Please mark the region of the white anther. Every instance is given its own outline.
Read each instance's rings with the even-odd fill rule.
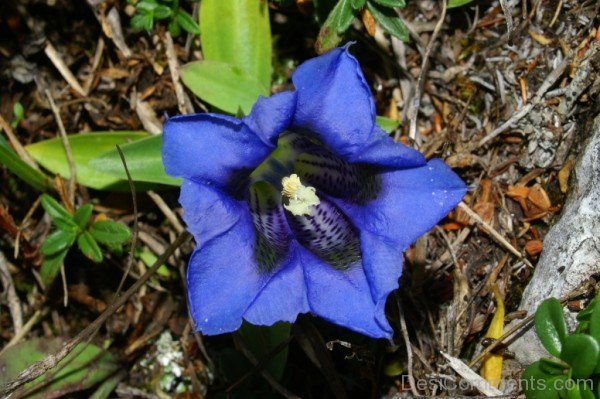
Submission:
[[[282,179],[282,195],[289,199],[289,204],[284,204],[284,208],[291,212],[294,215],[299,216],[311,214],[312,207],[320,204],[320,200],[316,194],[316,191],[314,187],[307,187],[302,184],[299,178],[295,173]]]

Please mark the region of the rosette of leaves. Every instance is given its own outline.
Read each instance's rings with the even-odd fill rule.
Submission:
[[[190,14],[180,8],[179,0],[141,0],[135,5],[136,13],[131,20],[131,26],[137,31],[145,30],[149,32],[153,30],[156,21],[168,20],[168,29],[173,37],[179,36],[183,30],[191,34],[200,34],[200,29],[198,24]]]
[[[522,375],[521,385],[528,399],[547,399],[570,398],[592,399],[600,397],[600,301],[597,297],[577,317],[579,324],[575,331],[571,334],[567,334],[567,327],[562,307],[559,301],[553,297],[542,302],[535,313],[535,331],[546,350],[551,354],[554,358],[543,358],[529,366]]]
[[[91,220],[93,208],[92,204],[85,204],[80,207],[72,214],[48,194],[42,194],[41,204],[52,220],[56,230],[47,237],[41,248],[44,258],[40,274],[45,285],[51,284],[57,275],[70,248],[76,243],[80,251],[95,263],[100,263],[103,259],[103,254],[99,244],[103,245],[113,252],[121,252],[123,243],[129,239],[131,235],[130,229],[123,224],[112,220]]]

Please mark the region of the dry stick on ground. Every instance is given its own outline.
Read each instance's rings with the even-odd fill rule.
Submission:
[[[283,386],[265,369],[261,369],[260,372],[267,382],[279,393],[287,399],[299,399],[299,397],[289,391]],[[233,334],[234,341],[240,348],[245,356],[253,365],[258,368],[259,362],[251,351],[247,347],[238,332]]]
[[[524,319],[509,330],[505,332],[502,336],[495,340],[488,346],[474,359],[469,362],[469,367],[473,367],[500,345],[508,338],[522,329],[527,328],[529,324],[533,321],[535,314],[531,314]],[[577,287],[569,292],[559,300],[563,306],[569,301],[580,296],[585,293],[590,289],[584,285]]]
[[[512,117],[491,132],[478,142],[475,147],[477,148],[481,147],[502,133],[510,128],[513,124],[517,122],[525,116],[537,105],[543,100],[544,95],[563,73],[569,64],[571,57],[571,52],[565,58],[546,78],[537,91],[533,99],[515,112]]]
[[[139,231],[138,220],[138,214],[136,193],[135,186],[132,179],[128,168],[126,162],[124,155],[119,145],[116,145],[117,150],[124,167],[127,177],[132,197],[134,220],[134,226],[130,249],[127,261],[126,271],[124,273],[117,289],[114,297],[117,298],[122,288],[124,283],[130,272],[131,268],[133,264],[134,256],[135,249],[137,244]]]
[[[503,246],[524,263],[529,267],[533,268],[533,265],[509,242],[496,230],[482,219],[477,213],[470,209],[468,205],[463,202],[459,202],[459,207],[473,220],[486,229],[493,238]]]
[[[0,128],[4,131],[8,138],[10,143],[15,151],[21,159],[35,169],[39,171],[39,168],[24,148],[17,138],[13,131],[11,127],[0,113]]]
[[[229,387],[225,393],[229,395],[233,391],[247,379],[253,375],[257,372],[261,372],[271,360],[275,357],[283,350],[287,347],[294,338],[291,334],[288,338],[281,342],[267,354],[258,362],[256,364],[253,369],[250,370]]]
[[[173,40],[169,32],[166,32],[164,39],[168,64],[171,77],[174,87],[179,109],[182,114],[192,113],[194,110],[190,100],[187,96],[180,82],[179,69],[179,64],[175,50]]]
[[[23,371],[13,380],[1,386],[0,387],[0,398],[8,398],[18,388],[42,375],[54,367],[62,360],[80,343],[88,339],[102,326],[104,322],[124,304],[143,285],[151,278],[158,269],[179,247],[188,242],[191,238],[190,233],[184,232],[177,237],[176,239],[158,259],[154,263],[150,269],[143,275],[126,291],[120,296],[115,299],[101,315],[72,339],[66,343],[60,351],[53,355],[48,356],[44,359],[33,364]]]
[[[148,195],[162,212],[167,219],[175,229],[179,233],[183,232],[185,229],[179,220],[177,216],[160,196],[160,195],[151,190],[147,192]]]
[[[14,251],[13,256],[16,260],[18,258],[20,246],[20,241],[24,230],[26,225],[27,225],[33,214],[38,208],[41,201],[41,196],[39,196],[29,210],[23,219],[18,227],[18,230],[15,239]]]
[[[65,63],[60,55],[50,42],[47,42],[46,46],[44,51],[50,60],[69,85],[76,92],[84,98],[87,94],[71,71]]]
[[[4,254],[0,250],[0,279],[6,293],[7,301],[13,324],[14,335],[18,335],[23,326],[23,320],[21,304],[15,289],[12,277],[8,268],[8,263]]]
[[[65,152],[69,168],[70,176],[68,190],[69,200],[71,209],[75,209],[75,196],[77,176],[75,163],[70,145],[65,128],[61,119],[59,110],[54,101],[48,89],[45,93],[57,123],[61,139]]]
[[[413,142],[416,140],[417,126],[417,119],[420,106],[420,102],[428,66],[428,60],[438,35],[445,19],[447,7],[447,0],[442,0],[442,12],[439,20],[431,36],[424,54],[421,66],[421,70],[418,78],[416,84],[414,96],[410,103],[410,107],[408,112],[409,122],[409,137]]]
[[[402,334],[406,348],[407,355],[409,384],[412,393],[415,397],[419,397],[420,395],[416,388],[415,384],[415,380],[413,374],[413,361],[412,348],[409,337],[403,310],[402,305],[398,299],[397,303],[401,329]]]

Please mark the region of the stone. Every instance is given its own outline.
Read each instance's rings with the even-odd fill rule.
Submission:
[[[550,230],[544,240],[543,250],[531,280],[524,291],[520,307],[530,314],[535,313],[538,305],[545,299],[551,297],[560,298],[586,281],[595,274],[600,273],[600,115],[594,121],[591,134],[577,160],[567,200],[559,220]],[[511,350],[522,364],[527,365],[549,355],[538,340],[533,327],[510,344]],[[565,309],[565,315],[571,332],[576,326],[575,314]]]

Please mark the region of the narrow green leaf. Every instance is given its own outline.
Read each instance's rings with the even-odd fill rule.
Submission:
[[[290,335],[291,325],[285,322],[279,322],[271,326],[258,326],[243,322],[240,332],[247,346],[260,361],[281,343],[287,339]],[[288,351],[286,347],[267,363],[266,368],[278,381],[282,379],[287,361]]]
[[[315,45],[316,49],[319,54],[325,53],[338,45],[342,38],[342,34],[347,30],[355,16],[355,11],[352,7],[351,0],[340,0],[331,11],[328,16],[320,31]]]
[[[179,26],[187,32],[191,34],[200,34],[200,28],[198,24],[194,20],[192,16],[186,12],[181,10],[177,13],[175,18]]]
[[[383,130],[388,133],[391,133],[397,129],[400,125],[400,121],[382,116],[376,116],[376,122],[379,127]]]
[[[591,307],[592,312],[591,313],[589,327],[589,334],[595,338],[600,343],[600,302],[592,302],[588,308]]]
[[[54,368],[53,372],[44,374],[33,381],[20,387],[19,397],[30,399],[72,397],[72,393],[88,390],[116,372],[119,367],[114,358],[106,351],[90,343],[81,343],[75,347],[73,351]],[[0,357],[0,385],[5,384],[17,377],[20,372],[34,363],[58,352],[64,347],[65,338],[29,338],[7,349]],[[89,395],[81,394],[75,396],[88,397]]]
[[[562,350],[560,354],[560,359],[564,361],[571,366],[572,378],[586,378],[591,375],[596,367],[600,354],[600,345],[592,336],[585,334],[572,334],[564,339]]]
[[[60,204],[53,198],[47,194],[43,194],[41,198],[41,203],[43,207],[57,227],[60,229],[68,231],[76,231],[78,226],[70,213]]]
[[[128,240],[131,236],[131,232],[128,227],[121,223],[110,220],[96,221],[91,225],[89,231],[95,240],[104,244],[120,244]]]
[[[452,8],[456,8],[470,3],[474,0],[449,0],[448,3],[447,7],[448,9]]]
[[[236,67],[246,72],[247,76],[256,81],[262,86],[270,89],[271,77],[271,57],[272,47],[268,6],[268,2],[263,0],[202,0],[200,8],[200,27],[202,38],[202,49],[205,60],[222,62]]]
[[[521,376],[521,388],[526,395],[527,399],[559,399],[559,393],[555,388],[559,386],[564,386],[564,382],[568,379],[566,375],[559,375],[557,376],[549,374],[543,371],[540,366],[540,362],[538,361],[528,366]]]
[[[82,253],[87,257],[97,263],[101,262],[103,258],[102,253],[96,241],[93,237],[89,232],[85,231],[79,237],[77,241],[78,246]]]
[[[556,357],[560,355],[563,343],[567,335],[567,328],[562,307],[556,298],[548,298],[539,305],[534,318],[536,332],[546,350]]]
[[[366,1],[367,0],[351,0],[351,4],[353,9],[357,11],[361,10],[365,5]]]
[[[96,169],[89,166],[89,161],[105,152],[114,150],[117,144],[121,145],[148,136],[145,132],[122,131],[124,132],[105,132],[85,133],[68,136],[77,173],[77,183],[96,189],[108,189],[122,184],[123,180],[100,172]],[[68,180],[70,176],[70,171],[62,143],[60,139],[56,138],[25,146],[27,150],[38,163],[51,172],[59,175]]]
[[[76,238],[77,234],[74,232],[58,230],[47,236],[41,248],[43,254],[49,256],[57,254],[57,253],[66,249],[68,250],[74,242]]]
[[[252,106],[260,95],[268,96],[269,92],[266,86],[262,85],[240,68],[223,62],[203,60],[190,63],[182,67],[181,74],[183,83],[196,95],[212,105],[231,114],[235,114],[240,107],[246,115],[250,112]]]
[[[170,33],[174,38],[178,37],[181,33],[181,28],[178,22],[174,19],[173,19],[169,22],[168,27],[168,29]]]
[[[372,0],[375,2],[385,7],[399,8],[403,8],[407,5],[406,4],[405,0]]]
[[[402,21],[393,9],[382,6],[369,0],[367,2],[367,6],[369,10],[373,15],[373,16],[385,31],[390,34],[405,42],[409,41],[409,31]]]
[[[75,211],[74,219],[78,226],[83,230],[85,230],[92,214],[93,209],[93,205],[88,203],[83,205]]]
[[[162,20],[168,18],[172,15],[172,12],[170,8],[164,5],[157,5],[153,12],[154,17],[159,20]]]
[[[45,257],[40,270],[40,276],[43,283],[46,287],[49,287],[55,279],[58,274],[66,256],[68,252],[69,248],[64,248],[63,250],[53,255]]]
[[[0,136],[0,164],[4,165],[13,173],[32,187],[40,191],[48,191],[52,189],[53,185],[50,179],[41,172],[35,169],[25,162],[21,160],[19,156],[15,153],[6,141],[4,137]]]
[[[156,183],[177,186],[181,184],[181,179],[174,178],[166,174],[162,160],[161,150],[162,144],[162,135],[158,135],[149,137],[127,144],[121,146],[130,173],[133,180],[137,182],[143,182]],[[94,159],[89,162],[89,166],[97,171],[114,179],[126,180],[127,177],[120,157],[116,149],[114,149]]]

